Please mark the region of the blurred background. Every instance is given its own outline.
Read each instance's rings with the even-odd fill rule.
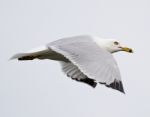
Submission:
[[[150,81],[149,64],[150,56],[149,52],[150,48],[150,2],[149,0],[123,0],[125,1],[117,0],[0,0],[0,48],[1,52],[0,57],[0,116],[3,117],[77,117],[121,117],[150,117],[149,107],[150,108],[150,87],[149,83]],[[107,88],[103,85],[99,85],[94,89],[85,84],[76,82],[65,76],[61,71],[59,63],[48,60],[38,61],[40,60],[20,62],[15,60],[10,62],[9,59],[15,53],[26,51],[31,49],[61,38],[71,36],[80,35],[82,34],[88,34],[105,38],[115,38],[124,45],[125,45],[134,49],[134,54],[130,54],[122,52],[114,54],[120,68],[125,91],[125,95],[117,91]]]

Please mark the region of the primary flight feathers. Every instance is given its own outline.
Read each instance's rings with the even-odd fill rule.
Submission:
[[[69,77],[70,77],[74,80],[85,83],[93,87],[93,88],[96,87],[97,83],[103,84],[108,87],[115,89],[124,93],[123,85],[121,79],[120,73],[116,62],[112,55],[112,53],[120,51],[125,51],[131,53],[132,53],[132,49],[126,47],[122,47],[119,42],[113,39],[102,39],[97,37],[89,36],[76,36],[74,37],[70,37],[61,39],[50,43],[36,50],[36,49],[32,51],[25,53],[20,53],[15,55],[10,59],[26,60],[41,59],[39,60],[46,59],[55,60],[60,62],[62,67],[63,72]]]

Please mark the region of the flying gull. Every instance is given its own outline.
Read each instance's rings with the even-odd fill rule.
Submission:
[[[122,47],[119,42],[114,39],[104,39],[97,37],[87,35],[83,35],[81,36],[77,36],[65,38],[63,38],[47,44],[47,45],[43,46],[40,48],[29,51],[30,52],[20,53],[15,55],[10,59],[26,60],[41,59],[39,60],[48,59],[58,61],[61,63],[62,71],[69,77],[79,82],[85,83],[89,85],[94,88],[95,88],[98,83],[117,90],[123,93],[125,93],[124,91],[119,69],[117,64],[115,60],[112,55],[112,53],[120,51],[125,51],[131,53],[133,52],[132,49],[126,47]]]

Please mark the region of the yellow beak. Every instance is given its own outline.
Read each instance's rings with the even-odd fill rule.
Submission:
[[[129,52],[129,53],[133,53],[133,50],[131,48],[125,47],[121,47],[122,51]]]

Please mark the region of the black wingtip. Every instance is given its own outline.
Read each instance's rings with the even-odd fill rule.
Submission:
[[[115,79],[115,81],[108,85],[108,84],[100,82],[100,84],[103,84],[108,87],[116,90],[120,91],[120,92],[125,94],[125,93],[122,82],[120,81],[116,81]]]
[[[85,83],[94,88],[98,85],[97,84],[94,80],[89,78],[84,78],[86,79],[79,79],[81,80],[76,79],[74,80]]]

